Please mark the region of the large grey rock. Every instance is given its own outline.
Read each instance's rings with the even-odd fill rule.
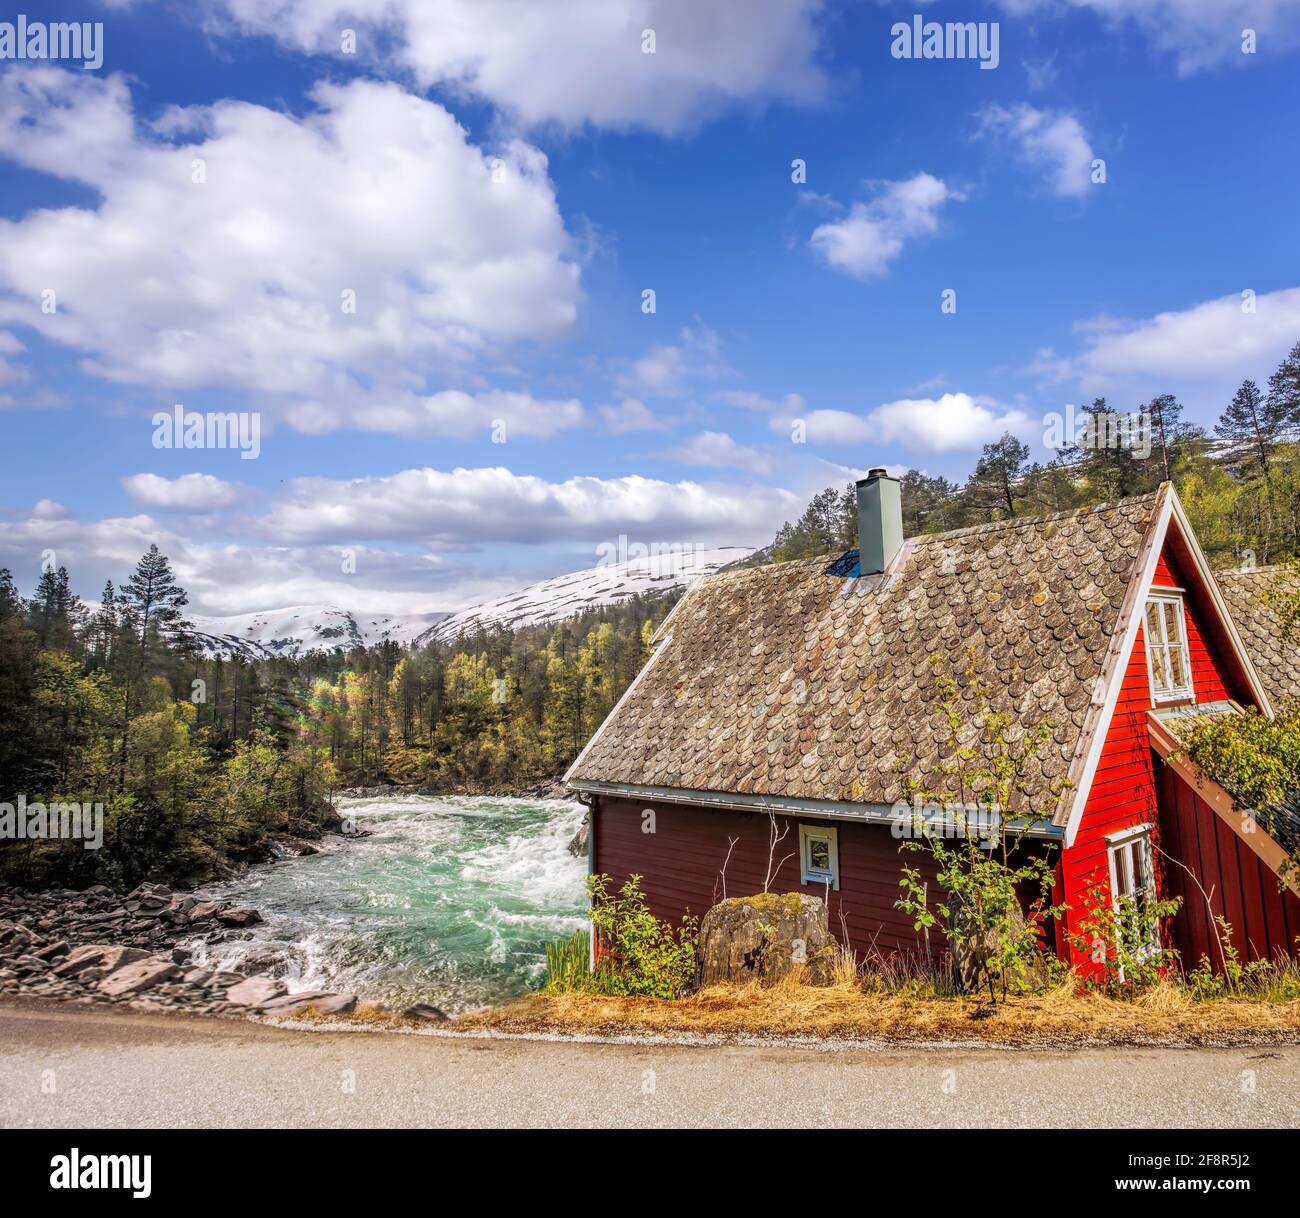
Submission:
[[[238,1006],[261,1007],[266,1003],[284,994],[286,987],[282,981],[262,976],[250,977],[231,987],[224,996],[227,1002]]]
[[[121,966],[98,983],[99,991],[111,997],[140,993],[180,975],[180,971],[170,960],[151,957]]]
[[[66,958],[51,970],[55,976],[72,976],[93,968],[99,970],[102,975],[107,975],[124,966],[147,958],[149,954],[141,949],[123,946],[102,944],[92,944],[73,949]]]
[[[309,1009],[321,1014],[345,1014],[353,1011],[357,1004],[356,995],[316,991],[308,991],[284,995],[263,1003],[259,1008],[261,1012],[270,1015],[295,1014]]]
[[[834,941],[829,931],[826,904],[819,898],[796,893],[768,894],[725,899],[708,910],[700,924],[700,984],[709,985],[721,982],[771,984],[801,966],[807,967],[807,979],[814,984],[827,984],[831,978],[834,956]]]
[[[436,1023],[447,1022],[449,1018],[441,1009],[431,1004],[418,1002],[402,1011],[404,1017],[424,1022],[431,1022]]]

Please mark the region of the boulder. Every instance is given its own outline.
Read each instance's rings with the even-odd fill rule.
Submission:
[[[283,951],[267,948],[250,952],[240,963],[239,967],[246,975],[261,974],[272,976],[281,976],[287,971],[290,961],[288,955]]]
[[[237,907],[223,910],[217,913],[216,917],[224,926],[245,927],[260,923],[262,919],[260,913],[255,909],[244,907]]]
[[[150,953],[138,948],[99,944],[93,944],[76,948],[51,971],[57,976],[72,976],[93,968],[98,970],[101,976],[106,976],[126,965],[146,959]]]
[[[98,984],[99,991],[110,997],[137,994],[178,976],[180,971],[170,960],[152,957],[119,967]]]
[[[310,1009],[323,1015],[351,1013],[357,1006],[356,994],[343,994],[315,991],[308,991],[294,994],[288,994],[271,1000],[261,1005],[258,1010],[266,1014],[278,1015],[299,1013]]]
[[[446,1022],[450,1019],[442,1010],[431,1004],[421,1002],[412,1005],[403,1011],[404,1017],[424,1022],[430,1022],[437,1023]]]
[[[226,994],[226,1001],[237,1006],[260,1007],[266,1003],[283,995],[286,988],[283,982],[268,977],[254,976],[243,980],[229,989]]]
[[[829,931],[826,904],[819,898],[797,893],[775,894],[771,893],[727,899],[709,909],[700,923],[700,981],[703,986],[722,982],[771,984],[801,966],[806,967],[808,980],[815,985],[830,983],[834,958],[834,940]]]
[[[223,907],[222,902],[210,901],[197,902],[189,911],[188,919],[191,924],[216,916]]]

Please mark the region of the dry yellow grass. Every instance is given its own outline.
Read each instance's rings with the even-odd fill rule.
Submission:
[[[814,1037],[903,1043],[980,1042],[1017,1045],[1122,1044],[1153,1043],[1226,1044],[1300,1042],[1300,1001],[1270,1003],[1241,1000],[1193,1001],[1171,984],[1158,986],[1131,1003],[1079,991],[1069,982],[1043,995],[1016,997],[994,1005],[967,998],[916,997],[895,993],[864,992],[852,983],[816,988],[788,980],[772,987],[716,985],[677,1001],[608,997],[583,993],[531,994],[508,1005],[462,1016],[451,1025],[454,1029],[589,1035],[690,1034],[769,1038]]]

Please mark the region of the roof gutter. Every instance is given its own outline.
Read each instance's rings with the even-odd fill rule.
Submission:
[[[641,799],[734,811],[756,811],[811,818],[847,820],[893,826],[901,821],[895,805],[769,797],[739,793],[692,790],[668,787],[608,783],[585,780],[567,780],[566,785],[573,790],[591,794],[608,795],[630,799]],[[1056,840],[1064,837],[1064,828],[1043,820],[1026,829],[1022,820],[1008,821],[1008,829],[1024,831],[1027,836]]]

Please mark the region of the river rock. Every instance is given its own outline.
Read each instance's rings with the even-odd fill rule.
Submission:
[[[797,893],[768,894],[729,898],[710,908],[700,923],[700,984],[760,982],[766,986],[785,976],[801,965],[806,966],[808,979],[814,984],[827,984],[831,978],[834,956],[834,941],[829,932],[826,904],[819,898]]]
[[[260,1007],[267,1002],[284,994],[286,988],[283,982],[268,977],[254,976],[243,980],[229,989],[226,994],[226,1001],[237,1006]]]
[[[223,925],[237,927],[247,927],[262,922],[261,914],[255,909],[246,907],[236,907],[220,911],[216,916]]]
[[[51,971],[58,976],[81,974],[92,968],[99,970],[101,976],[107,976],[126,965],[146,959],[150,953],[138,948],[118,945],[96,944],[74,949],[69,956]]]
[[[224,908],[223,903],[215,901],[202,901],[195,904],[189,911],[188,920],[192,924],[214,917]]]
[[[115,997],[140,993],[179,975],[179,969],[168,960],[152,957],[119,967],[100,982],[98,987],[101,992],[111,997]]]
[[[404,1017],[424,1022],[432,1022],[437,1023],[446,1022],[450,1019],[441,1009],[431,1004],[421,1002],[412,1005],[403,1011]]]
[[[578,830],[568,844],[567,849],[570,854],[576,857],[586,857],[588,853],[589,831],[589,819],[584,819]]]
[[[357,1007],[357,998],[355,994],[343,994],[315,991],[284,995],[266,1002],[259,1007],[260,1012],[271,1015],[293,1014],[311,1010],[324,1015],[350,1013]]]

